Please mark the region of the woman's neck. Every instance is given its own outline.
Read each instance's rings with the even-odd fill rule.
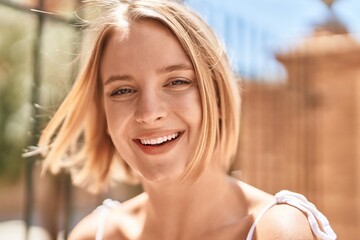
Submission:
[[[246,215],[245,209],[238,192],[234,190],[236,184],[223,172],[214,168],[208,167],[202,173],[192,184],[176,182],[160,184],[144,183],[144,188],[148,195],[147,213],[147,217],[144,228],[144,235],[150,235],[158,239],[189,239],[197,236],[194,234],[203,234],[233,223],[242,216]]]

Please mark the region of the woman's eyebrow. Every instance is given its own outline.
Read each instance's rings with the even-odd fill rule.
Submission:
[[[186,70],[194,70],[193,66],[190,64],[183,63],[179,64],[175,64],[163,67],[160,68],[155,71],[159,74],[163,74],[175,71]]]
[[[192,71],[194,70],[192,65],[190,64],[180,63],[182,64],[176,64],[170,65],[156,69],[158,70],[155,71],[159,74],[163,74],[172,72],[177,71],[191,70]],[[113,75],[108,78],[104,83],[104,85],[107,85],[113,83],[111,82],[120,81],[128,81],[134,78],[130,75],[126,75],[128,74],[123,75],[119,74],[121,75]]]
[[[104,83],[104,85],[106,85],[110,84],[115,81],[128,81],[134,78],[130,75],[113,75],[109,77]]]

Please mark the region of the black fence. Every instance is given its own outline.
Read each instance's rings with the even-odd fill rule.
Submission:
[[[74,17],[66,17],[66,14],[63,15],[56,12],[52,12],[52,7],[59,8],[61,4],[75,8],[79,5],[79,1],[59,1],[61,3],[56,3],[57,1],[51,1],[39,0],[35,3],[32,1],[17,2],[4,0],[0,2],[0,7],[4,9],[4,13],[9,12],[9,16],[15,12],[25,15],[28,15],[31,20],[26,27],[31,29],[33,38],[27,43],[31,45],[30,59],[31,57],[31,69],[29,72],[32,76],[28,76],[31,80],[31,90],[27,93],[28,99],[24,101],[30,102],[31,109],[29,119],[30,130],[27,134],[26,141],[28,146],[35,146],[37,143],[42,124],[46,121],[41,110],[40,102],[43,101],[42,97],[44,82],[44,69],[47,65],[44,59],[44,53],[42,50],[45,44],[45,24],[51,24],[62,25],[66,28],[70,28],[77,32],[77,19]],[[38,186],[34,183],[36,178],[34,171],[35,166],[38,160],[36,156],[24,158],[24,181],[25,185],[23,221],[25,221],[27,230],[33,224],[34,220],[35,192],[36,194]],[[63,174],[52,181],[56,187],[65,188],[62,199],[58,199],[62,204],[63,217],[61,225],[64,230],[64,238],[66,239],[70,228],[71,208],[70,210],[71,187],[70,178],[67,174]],[[50,217],[46,227],[50,234],[52,239],[56,239],[59,223],[58,214],[49,213]],[[69,84],[74,80],[70,78],[74,74],[68,74],[67,79],[62,81]],[[79,34],[73,34],[72,38],[79,40]],[[30,30],[24,28],[24,32]],[[3,37],[9,37],[2,33]],[[70,67],[70,63],[68,68],[74,68],[76,66]],[[9,29],[13,27],[10,24]],[[55,202],[51,204],[60,204]],[[74,69],[70,72],[77,71]]]

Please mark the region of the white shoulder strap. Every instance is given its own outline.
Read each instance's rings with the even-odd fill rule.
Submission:
[[[98,225],[96,235],[96,240],[103,240],[103,238],[105,226],[106,221],[111,209],[121,204],[117,201],[111,200],[112,199],[107,199],[103,201],[103,204],[96,208],[95,211],[100,213],[99,214]]]
[[[272,207],[277,204],[276,198],[275,200],[274,198],[273,202],[272,202],[267,206],[259,213],[251,227],[246,239],[247,240],[252,240],[255,229],[256,226],[264,214]]]
[[[310,226],[314,234],[319,238],[323,240],[336,240],[337,236],[331,227],[328,220],[315,206],[315,205],[308,201],[303,195],[285,190],[283,190],[276,194],[273,202],[263,209],[259,214],[255,220],[247,236],[246,240],[251,240],[256,226],[259,221],[264,214],[272,207],[277,204],[284,203],[292,206],[297,208],[306,214],[310,224]],[[320,228],[319,222],[322,226]]]

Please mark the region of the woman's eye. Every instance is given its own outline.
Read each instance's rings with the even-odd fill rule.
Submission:
[[[178,79],[176,80],[171,81],[168,85],[171,86],[184,85],[191,84],[191,81],[187,80]]]
[[[137,92],[136,91],[136,90],[129,88],[125,88],[121,89],[118,89],[114,91],[113,90],[110,94],[110,96],[120,96],[129,94]]]

